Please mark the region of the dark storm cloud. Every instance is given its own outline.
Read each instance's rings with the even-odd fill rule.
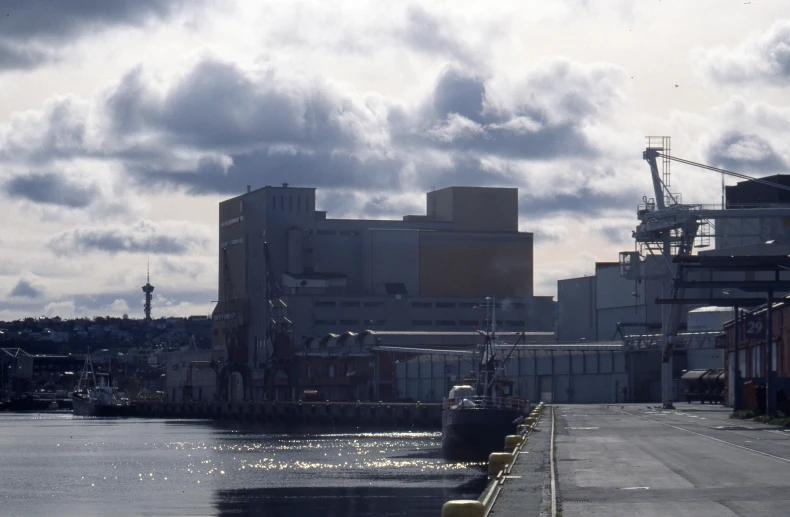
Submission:
[[[0,6],[0,69],[30,68],[52,59],[55,51],[72,40],[116,26],[138,26],[157,19],[167,19],[189,2],[185,0],[64,0],[54,1],[32,0],[5,0]],[[23,48],[48,46],[51,50],[40,48],[32,50],[22,50]]]
[[[157,84],[138,67],[94,103],[66,97],[49,100],[41,111],[18,116],[0,148],[0,156],[19,165],[53,166],[54,159],[83,158],[118,162],[139,190],[175,188],[193,195],[241,193],[248,186],[286,183],[323,188],[406,191],[458,184],[495,186],[517,183],[522,163],[596,156],[596,149],[584,132],[617,103],[621,69],[605,64],[581,65],[563,59],[539,63],[522,82],[491,93],[492,81],[453,66],[443,69],[422,101],[406,106],[379,96],[360,94],[323,80],[286,77],[273,68],[250,70],[212,58],[205,58],[167,84]]]
[[[548,194],[544,196],[533,195],[528,189],[521,189],[519,199],[519,212],[522,217],[529,218],[541,218],[552,215],[562,215],[566,214],[580,216],[599,217],[605,212],[620,211],[624,213],[635,214],[637,201],[642,198],[636,189],[624,192],[603,193],[595,191],[586,186],[578,187],[573,193]]]
[[[455,69],[447,69],[440,76],[433,93],[433,106],[440,118],[445,118],[452,113],[458,114],[470,120],[480,122],[485,96],[485,85],[481,79],[466,75]]]
[[[3,184],[5,192],[12,198],[23,198],[29,201],[40,203],[62,206],[70,208],[83,208],[89,206],[98,195],[98,190],[95,185],[89,185],[81,184],[71,181],[63,175],[52,173],[42,173],[16,177]]]
[[[35,282],[29,279],[24,278],[20,278],[15,286],[9,294],[10,297],[19,298],[24,298],[37,299],[43,297],[45,293],[43,286],[39,285]]]
[[[270,75],[255,77],[245,73],[233,64],[205,58],[171,87],[163,97],[157,97],[145,84],[139,69],[127,74],[107,100],[110,116],[118,134],[142,131],[153,131],[163,135],[170,143],[204,148],[242,148],[258,144],[291,144],[308,145],[313,149],[329,149],[339,146],[353,145],[355,141],[354,128],[344,126],[349,117],[364,117],[348,98],[341,97],[322,84],[303,86],[288,83]]]
[[[98,227],[79,227],[59,233],[51,238],[47,243],[49,248],[58,255],[72,255],[95,251],[107,252],[112,254],[121,252],[136,253],[169,254],[180,255],[198,249],[206,249],[211,241],[211,233],[207,227],[186,222],[174,221],[157,222],[142,220],[136,224],[127,226],[121,225],[106,225]]]
[[[754,36],[745,41],[735,50],[722,48],[710,50],[697,55],[697,62],[704,74],[714,82],[724,84],[755,83],[766,83],[785,87],[790,76],[790,20],[783,20],[775,24],[767,31],[759,36]]]
[[[765,174],[784,172],[788,170],[788,165],[782,157],[778,155],[771,144],[762,137],[734,130],[725,133],[709,145],[706,151],[706,163],[729,170],[737,172],[748,171],[755,171]]]
[[[217,160],[205,157],[193,172],[176,172],[145,169],[138,171],[135,178],[139,185],[146,188],[171,186],[185,189],[188,194],[201,195],[216,193],[233,194],[242,193],[248,184],[256,188],[267,185],[277,185],[286,182],[294,186],[306,186],[322,188],[345,188],[366,189],[399,188],[399,169],[403,164],[396,159],[376,157],[364,160],[345,152],[311,152],[294,150],[263,149],[248,153],[232,156],[233,164],[227,167]]]

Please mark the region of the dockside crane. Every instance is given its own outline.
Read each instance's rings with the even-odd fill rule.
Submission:
[[[268,243],[264,240],[263,247],[265,270],[265,292],[267,313],[266,318],[267,323],[265,332],[264,345],[265,383],[267,394],[273,389],[274,377],[277,371],[283,371],[288,378],[289,390],[295,389],[294,354],[293,323],[288,317],[288,306],[282,298],[283,292],[277,280],[270,256]]]
[[[217,375],[217,392],[221,400],[230,400],[231,396],[229,388],[231,376],[235,373],[241,374],[243,386],[243,396],[245,400],[250,398],[252,377],[248,362],[245,329],[242,320],[244,309],[244,301],[238,298],[230,269],[227,247],[223,247],[222,251],[224,280],[225,284],[223,304],[223,312],[218,315],[224,322],[224,327],[222,328],[225,352],[224,362],[220,363],[212,360],[211,365]]]
[[[675,257],[691,256],[697,239],[710,237],[709,233],[699,234],[700,228],[716,227],[711,222],[726,219],[736,219],[770,217],[790,217],[790,208],[727,208],[723,205],[721,209],[680,203],[680,196],[669,191],[670,182],[669,165],[671,161],[693,166],[784,190],[790,190],[788,186],[676,157],[671,155],[670,137],[647,137],[647,145],[642,157],[649,163],[655,198],[643,198],[644,203],[638,207],[637,214],[640,221],[633,234],[636,243],[642,247],[640,251],[620,253],[621,275],[635,279],[647,277],[641,272],[640,263],[644,254],[663,257],[664,271],[659,275],[663,280],[663,297],[681,301],[663,306],[662,315],[662,403],[665,408],[672,408],[672,357],[681,319],[684,282],[678,275],[682,269],[676,268],[673,275],[672,263]]]

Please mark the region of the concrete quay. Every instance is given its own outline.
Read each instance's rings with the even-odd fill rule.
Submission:
[[[264,424],[275,424],[321,426],[383,426],[395,428],[441,428],[441,403],[338,402],[249,401],[231,402],[157,402],[141,401],[135,403],[137,416],[146,418],[209,419]]]
[[[483,515],[502,516],[634,516],[646,517],[691,516],[768,516],[787,515],[790,507],[790,430],[729,418],[730,410],[723,407],[681,403],[676,410],[664,410],[651,405],[560,405],[545,409],[536,427],[528,437],[509,473],[503,475]],[[554,463],[549,449],[553,409],[555,431]],[[551,482],[552,462],[555,470],[554,489]]]
[[[771,426],[731,419],[729,408],[680,403],[677,410],[662,410],[650,405],[559,406],[555,408],[557,435],[556,439],[558,510],[564,517],[582,516],[718,516],[768,516],[787,515],[790,507],[790,432]]]

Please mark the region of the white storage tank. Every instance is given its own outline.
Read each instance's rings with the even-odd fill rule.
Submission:
[[[733,308],[723,307],[702,307],[690,311],[688,315],[687,324],[687,332],[699,332],[722,331],[725,323],[732,320],[734,316]]]

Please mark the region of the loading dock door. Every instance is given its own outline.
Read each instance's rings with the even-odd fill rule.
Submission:
[[[553,393],[552,384],[552,376],[540,376],[540,401],[543,401],[545,403],[553,403],[552,397]]]

